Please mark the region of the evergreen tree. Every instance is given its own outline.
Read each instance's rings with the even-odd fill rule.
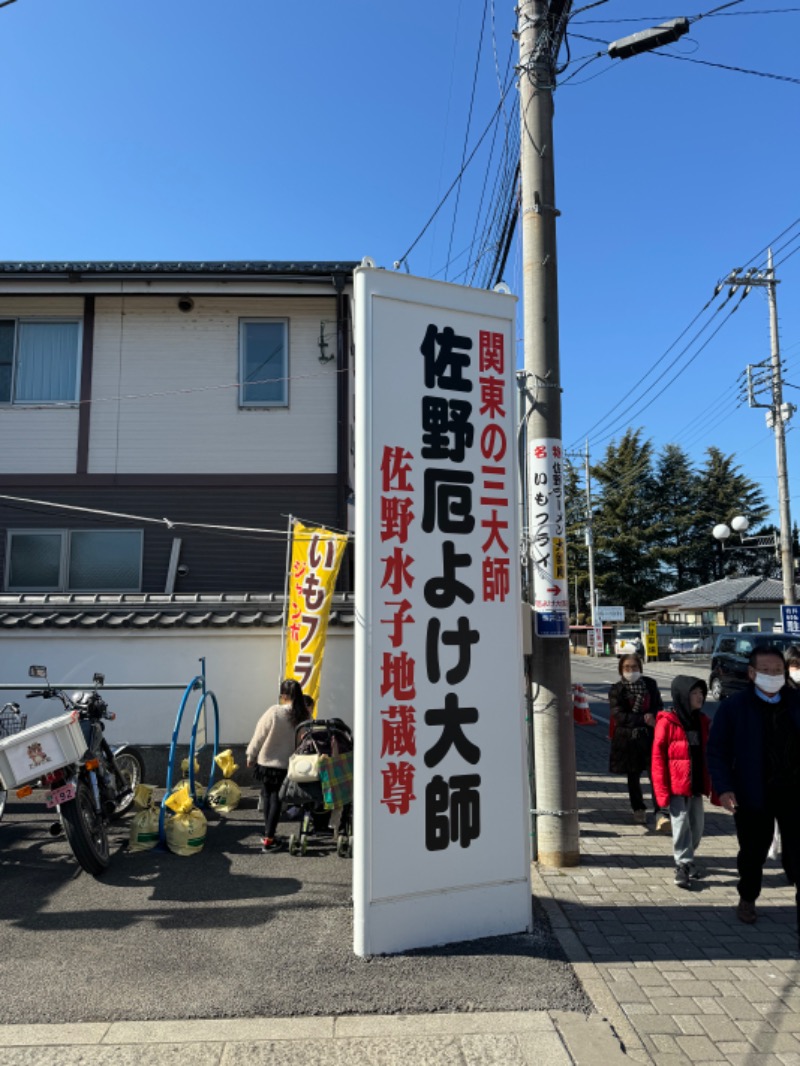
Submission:
[[[632,616],[649,600],[661,594],[663,583],[656,548],[659,533],[654,527],[656,516],[656,486],[652,470],[653,450],[651,441],[642,441],[642,429],[629,429],[618,443],[613,442],[608,446],[604,459],[592,468],[592,472],[598,483],[599,498],[594,520],[597,583],[601,593],[601,602],[623,605]]]
[[[694,554],[695,564],[692,584],[705,584],[734,573],[761,574],[764,570],[764,560],[759,552],[725,551],[712,535],[713,526],[723,522],[729,524],[733,517],[742,514],[750,520],[751,531],[769,514],[770,508],[759,485],[743,474],[733,455],[726,455],[714,447],[709,447],[704,465],[698,473],[697,538]],[[729,543],[733,547],[737,541],[732,537]]]
[[[700,536],[705,536],[705,531],[698,531],[697,520],[699,481],[686,452],[677,445],[667,444],[657,458],[655,479],[658,489],[655,495],[653,533],[664,581],[664,591],[676,591],[690,587],[695,569],[695,556]]]
[[[565,517],[567,544],[567,570],[570,587],[571,612],[574,616],[574,624],[586,624],[590,618],[588,571],[588,551],[585,537],[587,517],[586,508],[585,485],[580,475],[578,467],[567,458],[565,466]]]

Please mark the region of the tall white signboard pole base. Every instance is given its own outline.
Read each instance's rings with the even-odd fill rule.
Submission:
[[[356,650],[354,833],[354,952],[373,955],[529,930],[532,922],[521,629],[515,409],[515,297],[363,267],[355,275],[356,370]]]

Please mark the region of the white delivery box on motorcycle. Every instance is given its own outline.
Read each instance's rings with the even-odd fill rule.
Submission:
[[[77,710],[46,721],[0,740],[0,779],[4,788],[9,789],[16,788],[63,767],[81,761],[87,747]]]

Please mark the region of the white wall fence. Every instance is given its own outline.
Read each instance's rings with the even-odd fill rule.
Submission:
[[[220,739],[222,747],[248,743],[262,710],[276,701],[281,675],[281,630],[243,629],[176,631],[160,630],[109,632],[99,629],[91,632],[46,630],[6,632],[0,636],[0,684],[23,683],[17,691],[0,690],[0,703],[16,700],[28,716],[28,726],[59,714],[60,705],[39,699],[25,699],[25,693],[42,682],[26,684],[30,664],[46,665],[50,682],[70,690],[90,685],[94,672],[104,673],[107,684],[167,684],[185,686],[200,670],[199,657],[206,656],[207,687],[216,693],[220,710]],[[183,691],[174,690],[108,691],[104,697],[118,718],[106,726],[106,735],[111,744],[126,742],[139,745],[169,745]],[[339,717],[351,725],[353,718],[353,632],[331,628],[328,633],[318,709],[319,717]],[[199,692],[190,695],[179,740],[187,743]]]

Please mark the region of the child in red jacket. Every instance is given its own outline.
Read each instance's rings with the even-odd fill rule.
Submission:
[[[657,715],[652,753],[652,781],[656,802],[660,808],[668,808],[671,820],[675,866],[675,885],[689,890],[692,881],[700,876],[694,861],[694,854],[702,838],[704,823],[703,795],[710,795],[710,783],[705,754],[710,724],[708,716],[701,711],[707,695],[707,684],[699,678],[679,674],[673,679],[671,687],[673,710],[661,712]]]

